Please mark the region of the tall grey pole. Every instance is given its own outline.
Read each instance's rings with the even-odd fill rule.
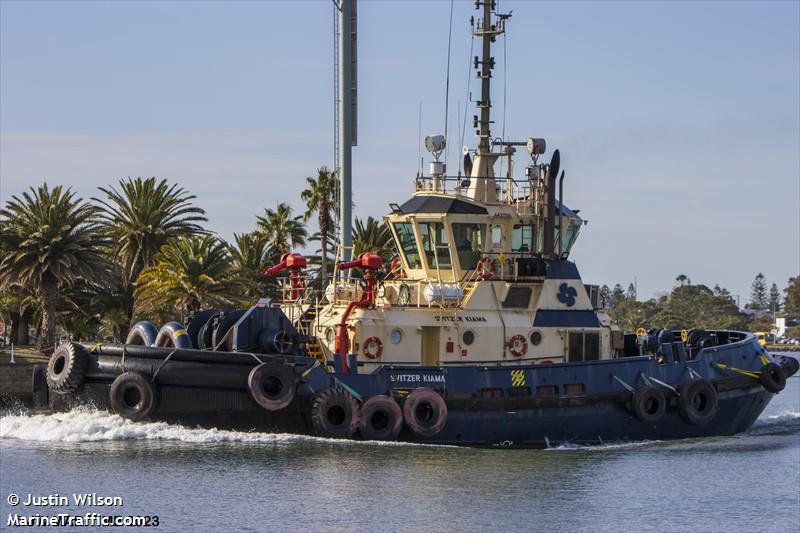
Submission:
[[[351,257],[352,239],[352,176],[351,154],[352,144],[352,54],[352,5],[356,0],[340,0],[339,21],[340,34],[339,39],[339,126],[340,213],[340,241],[342,248],[342,261],[349,261]]]

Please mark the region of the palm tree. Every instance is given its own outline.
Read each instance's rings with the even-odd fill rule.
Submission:
[[[197,223],[207,221],[204,210],[191,204],[196,197],[177,185],[169,185],[166,179],[158,180],[154,177],[144,179],[138,178],[119,181],[119,190],[113,187],[99,188],[106,195],[105,199],[92,198],[102,205],[101,221],[102,229],[112,242],[111,256],[122,265],[124,275],[121,290],[125,295],[128,326],[133,319],[133,283],[144,269],[154,265],[156,255],[165,244],[180,237],[209,233]]]
[[[206,235],[187,237],[169,241],[156,256],[156,264],[142,271],[136,283],[136,311],[145,313],[157,311],[165,307],[171,307],[175,312],[189,314],[200,309],[213,307],[222,308],[233,306],[240,294],[238,282],[234,278],[229,268],[230,260],[227,244],[212,236]]]
[[[234,245],[229,245],[229,251],[231,258],[231,265],[236,276],[243,287],[243,294],[252,299],[274,294],[270,283],[270,279],[265,276],[263,272],[270,264],[270,251],[265,241],[255,233],[235,234],[234,233]]]
[[[385,223],[370,216],[365,223],[360,219],[356,218],[353,230],[353,258],[364,252],[374,252],[378,254],[386,261],[390,259],[395,252],[392,235],[389,228]]]
[[[22,194],[22,198],[14,196],[0,212],[0,238],[3,242],[4,256],[0,262],[0,290],[6,290],[15,285],[25,287],[38,297],[38,305],[41,311],[41,332],[37,344],[40,349],[51,347],[55,337],[56,305],[60,295],[78,280],[97,281],[108,277],[108,268],[102,253],[107,243],[97,225],[98,208],[76,197],[71,190],[57,186],[50,190],[46,183]]]
[[[321,245],[321,256],[320,277],[323,284],[327,278],[327,256],[328,240],[335,227],[334,218],[337,208],[338,177],[326,167],[319,168],[317,178],[307,177],[306,180],[309,188],[302,191],[301,198],[307,205],[307,209],[303,216],[303,221],[308,221],[315,212],[317,216]]]
[[[267,208],[263,217],[257,217],[257,227],[256,232],[262,240],[268,244],[276,256],[290,251],[293,247],[304,245],[307,233],[301,221],[302,216],[292,216],[292,207],[285,203],[279,203],[275,211]]]

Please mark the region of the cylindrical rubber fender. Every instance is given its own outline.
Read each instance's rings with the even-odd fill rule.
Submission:
[[[232,350],[232,338],[225,339],[225,336],[241,317],[245,312],[247,310],[235,310],[237,311],[226,312],[222,318],[218,322],[213,332],[212,343],[211,349],[217,350],[230,351]]]
[[[666,409],[666,399],[664,393],[655,387],[644,386],[635,390],[632,396],[631,403],[631,409],[636,418],[645,423],[650,424],[657,422],[663,417]]]
[[[680,387],[678,403],[680,416],[688,423],[699,426],[708,423],[716,415],[718,407],[718,397],[717,392],[713,385],[708,381],[703,379],[698,379],[685,384]]]
[[[265,353],[272,353],[287,354],[292,350],[293,344],[292,340],[287,332],[283,330],[268,330],[266,329],[260,332],[258,340],[259,346]]]
[[[441,395],[429,388],[417,388],[410,393],[406,399],[403,408],[404,421],[407,427],[415,434],[422,437],[432,437],[441,432],[447,422],[448,410],[445,402]]]
[[[783,368],[785,377],[789,377],[797,373],[800,368],[800,361],[792,356],[781,356],[781,367]]]
[[[192,349],[191,341],[185,328],[178,322],[171,321],[163,325],[159,331],[154,346],[159,347],[172,347],[182,349]]]
[[[152,322],[143,320],[136,323],[130,330],[125,340],[125,344],[132,345],[151,346],[155,345],[158,333],[158,329]]]
[[[319,392],[314,395],[311,402],[311,419],[313,430],[317,435],[336,438],[351,438],[359,427],[360,413],[358,404],[354,397],[342,389],[330,388]]]
[[[58,346],[49,359],[46,376],[48,387],[53,391],[59,394],[68,394],[76,392],[83,386],[90,357],[84,347],[76,343],[68,342]]]
[[[156,387],[145,375],[137,372],[130,371],[122,374],[113,381],[110,388],[110,403],[113,411],[123,417],[136,421],[144,419],[154,413],[157,406],[158,397]]]
[[[773,393],[777,393],[783,390],[786,385],[786,377],[783,368],[777,364],[770,362],[762,368],[759,380],[766,391]]]
[[[359,427],[361,436],[365,439],[387,441],[396,439],[401,431],[403,420],[403,416],[401,408],[393,398],[379,395],[368,398],[361,407]]]
[[[152,376],[157,374],[158,383],[162,386],[169,386],[248,391],[247,380],[252,367],[236,364],[206,363],[177,361],[173,358],[164,365],[163,360],[153,359],[137,358],[127,355],[124,361],[120,358],[100,355],[96,357],[97,363],[96,368],[87,375],[94,382],[110,382],[118,376],[127,371],[133,371]]]
[[[162,360],[171,354],[170,361],[183,361],[205,363],[217,363],[243,365],[251,367],[261,363],[251,354],[235,352],[213,352],[205,350],[185,349],[178,349],[170,347],[156,347],[128,346],[120,344],[102,344],[93,347],[93,354],[122,358],[123,354],[127,358],[133,357],[137,358]]]
[[[198,349],[200,348],[198,340],[198,336],[201,329],[205,324],[217,311],[212,309],[208,310],[200,310],[192,314],[187,321],[186,329],[193,348]]]
[[[296,387],[295,375],[291,368],[279,362],[269,362],[258,365],[250,371],[247,382],[251,397],[264,409],[270,411],[276,411],[287,407],[295,397]]]

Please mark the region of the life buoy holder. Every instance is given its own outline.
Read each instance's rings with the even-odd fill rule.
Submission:
[[[491,279],[494,275],[496,271],[496,264],[494,259],[488,256],[484,256],[479,260],[477,264],[476,269],[479,275],[482,279],[487,280]]]
[[[512,356],[516,357],[520,357],[524,356],[527,352],[528,348],[528,344],[526,338],[522,335],[518,335],[512,336],[508,343],[508,349]]]
[[[376,359],[381,357],[383,349],[382,341],[376,336],[371,336],[364,341],[363,348],[363,352],[366,357],[370,359]]]

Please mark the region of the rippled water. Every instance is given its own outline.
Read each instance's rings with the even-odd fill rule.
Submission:
[[[300,531],[524,531],[798,531],[800,527],[800,379],[794,377],[747,433],[731,437],[658,442],[613,443],[601,446],[566,446],[545,450],[492,450],[420,445],[340,441],[301,436],[191,429],[160,423],[137,424],[106,413],[83,411],[50,415],[5,414],[0,420],[0,488],[2,499],[1,529],[6,527],[9,512],[55,514],[66,509],[11,507],[6,501],[8,494],[70,495],[81,491],[123,497],[124,506],[105,513],[159,515],[161,531]]]

